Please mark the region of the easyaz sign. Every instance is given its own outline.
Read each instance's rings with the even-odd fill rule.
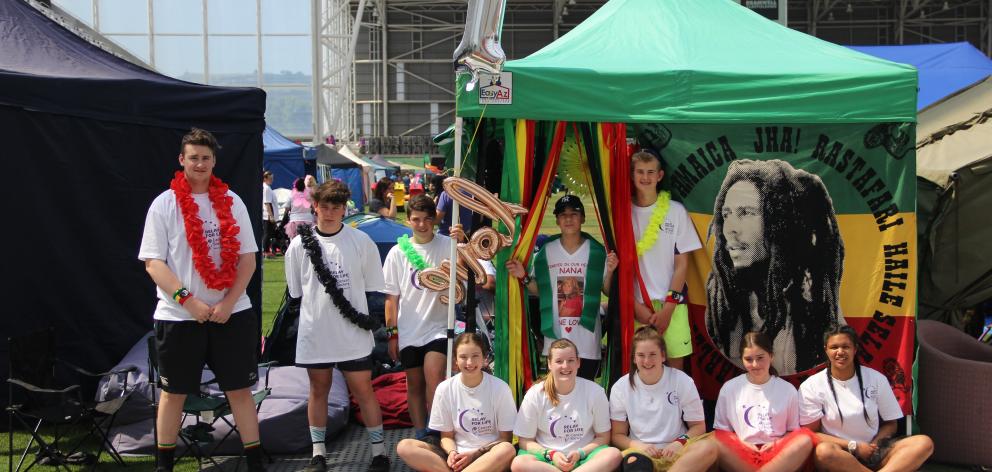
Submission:
[[[479,105],[492,104],[512,104],[512,73],[508,72],[502,72],[498,74],[481,74],[480,79],[481,86],[479,90]]]

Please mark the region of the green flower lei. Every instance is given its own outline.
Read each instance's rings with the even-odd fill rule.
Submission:
[[[420,271],[424,270],[430,267],[423,257],[414,247],[408,235],[403,235],[397,239],[397,244],[403,252],[408,260],[414,268]]]
[[[652,248],[656,242],[662,225],[667,215],[670,205],[670,192],[666,191],[661,191],[658,195],[655,208],[652,213],[649,221],[641,238],[636,242],[636,251],[639,258]]]

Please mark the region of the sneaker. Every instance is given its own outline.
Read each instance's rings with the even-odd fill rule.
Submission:
[[[326,462],[326,458],[322,455],[312,457],[309,463],[304,469],[305,472],[326,472],[327,468]]]
[[[390,469],[390,460],[388,456],[384,455],[380,455],[373,457],[371,463],[369,467],[369,472],[388,472]]]

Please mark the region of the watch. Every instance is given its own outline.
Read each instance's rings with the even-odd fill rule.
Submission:
[[[857,441],[852,440],[848,442],[847,448],[849,452],[853,455],[855,455],[857,450]]]

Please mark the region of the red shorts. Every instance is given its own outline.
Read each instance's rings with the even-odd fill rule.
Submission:
[[[809,429],[802,427],[790,432],[774,443],[773,447],[759,451],[755,451],[747,446],[739,439],[735,433],[718,429],[714,431],[715,437],[719,442],[727,447],[745,463],[753,466],[757,469],[763,466],[769,462],[788,444],[797,438],[804,436],[809,437],[813,444],[811,451],[815,449],[818,440],[815,434]],[[811,467],[812,463],[808,457],[806,465],[802,470],[813,470]]]

